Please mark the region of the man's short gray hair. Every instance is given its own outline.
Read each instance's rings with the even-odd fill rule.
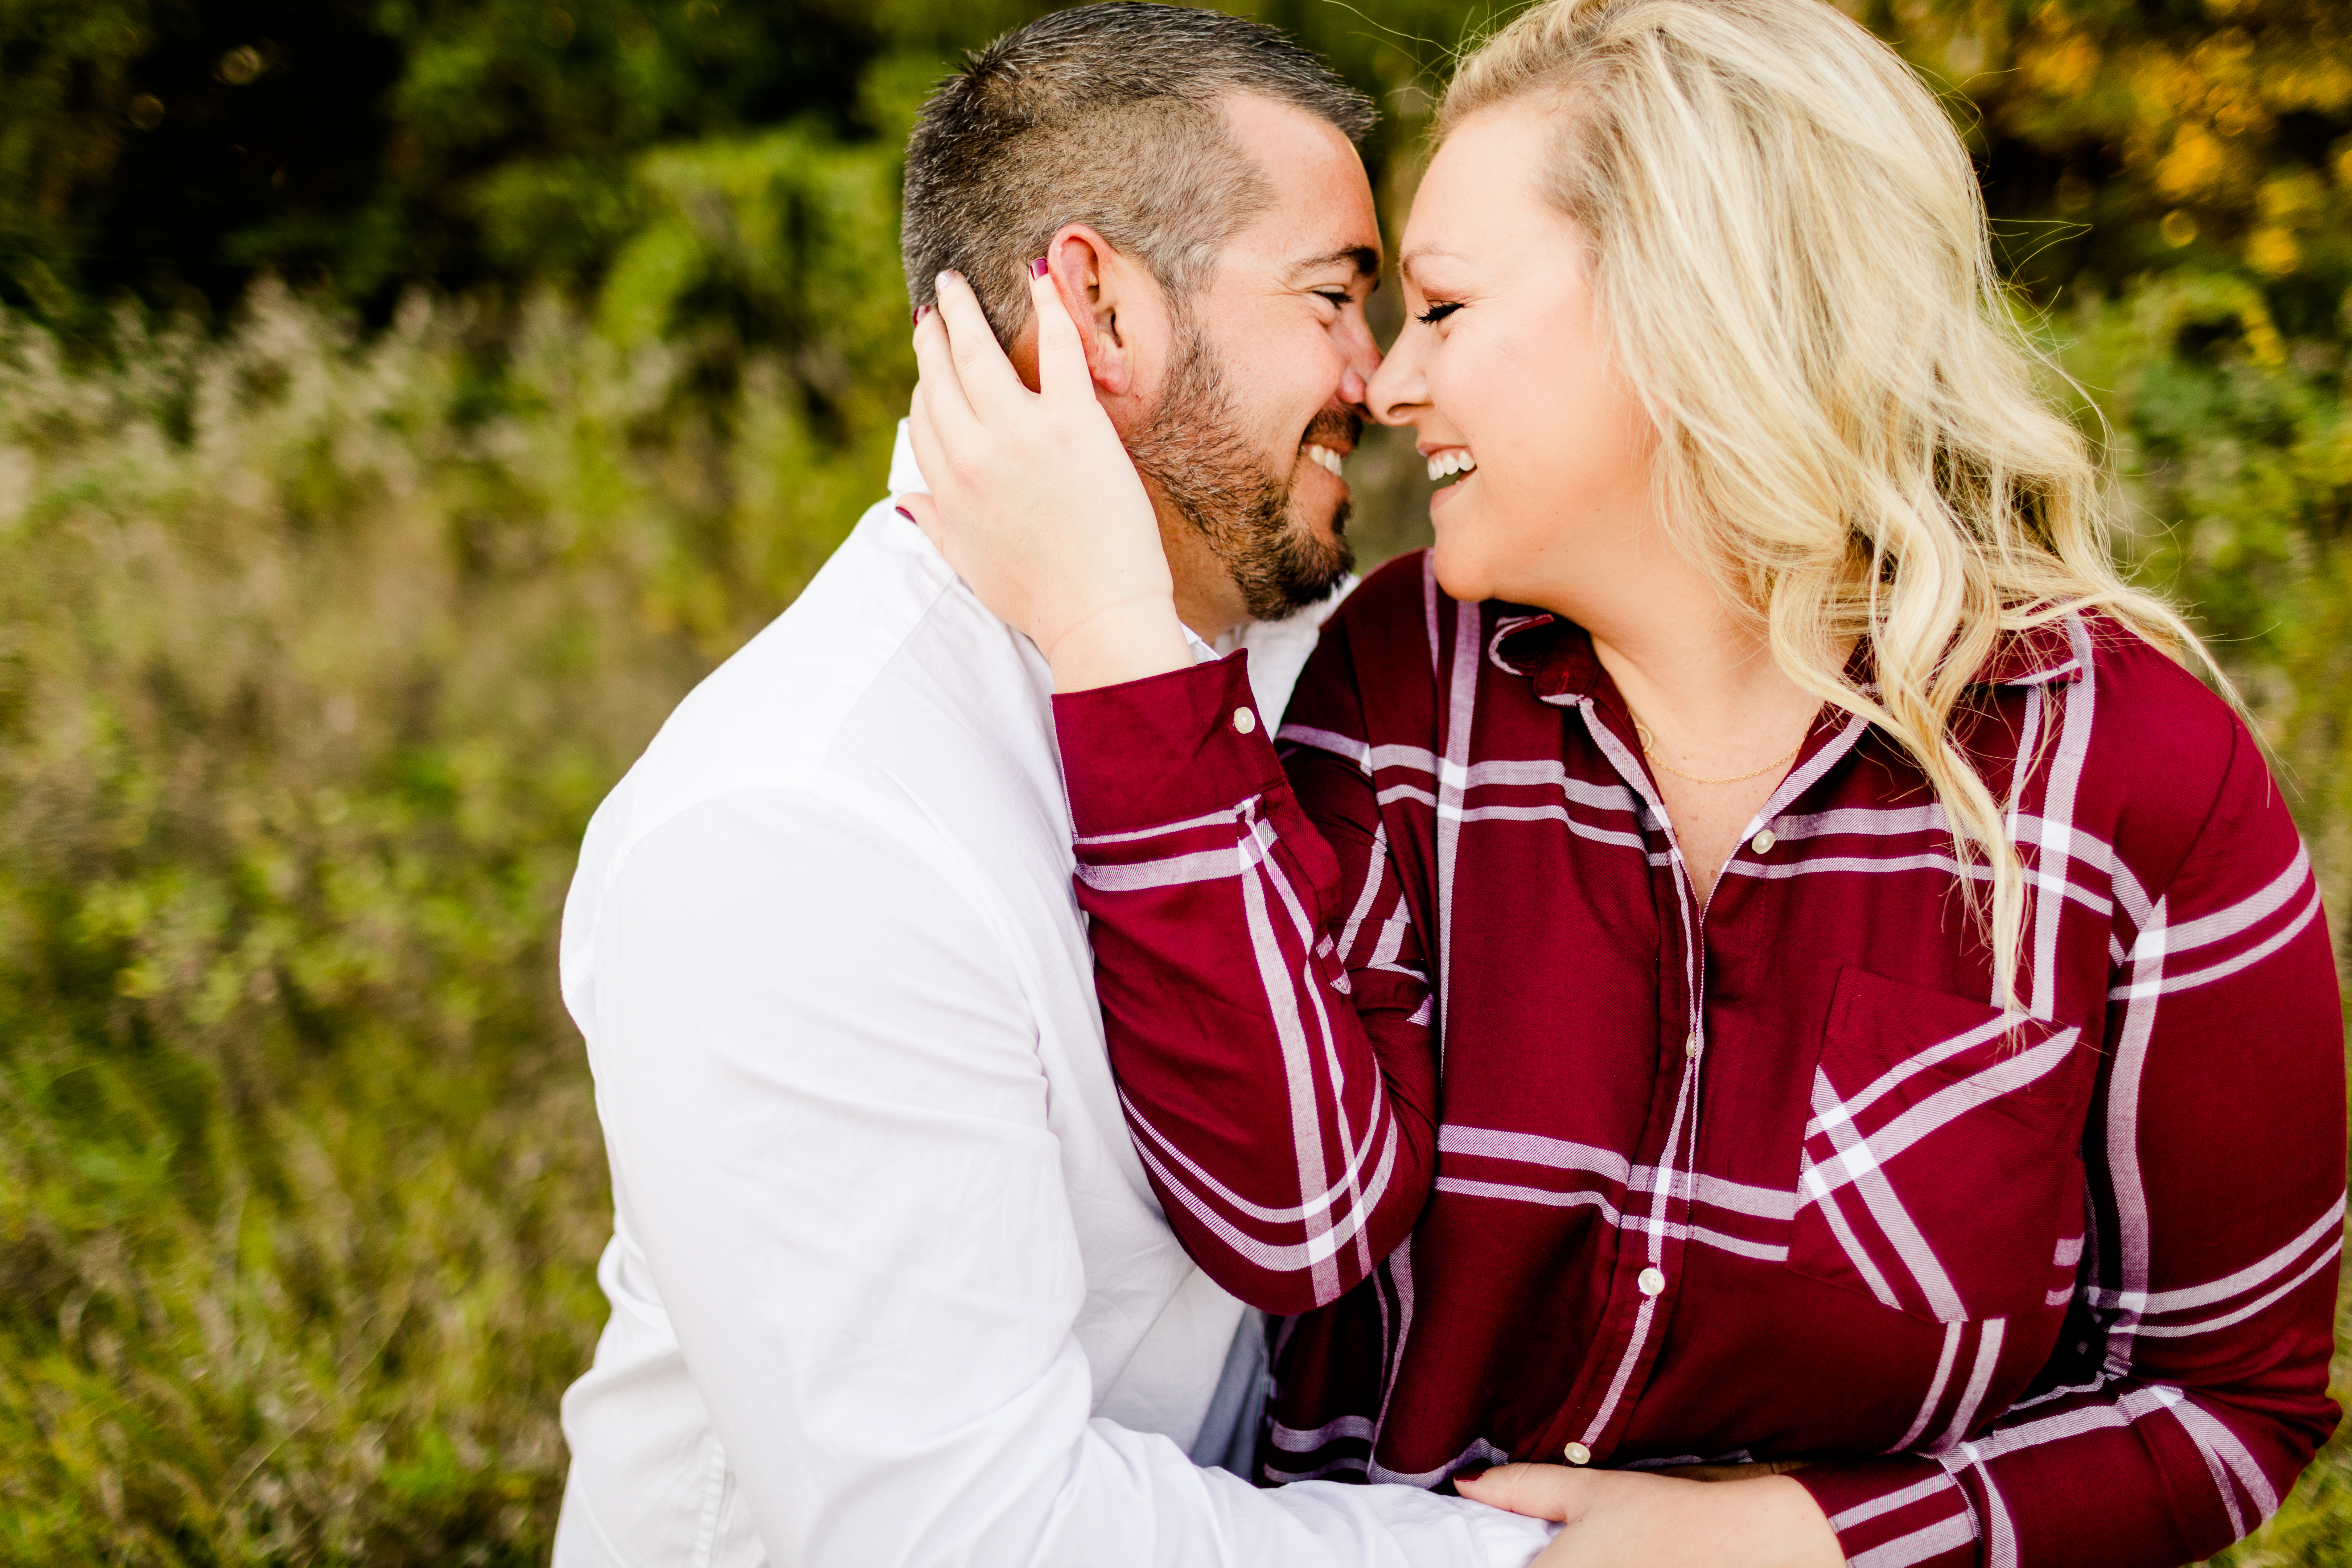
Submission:
[[[1143,262],[1174,300],[1201,287],[1225,243],[1271,200],[1271,181],[1235,141],[1222,103],[1228,95],[1248,93],[1294,106],[1327,121],[1359,143],[1376,120],[1372,106],[1308,50],[1267,26],[1216,10],[1115,0],[1055,12],[996,39],[936,89],[921,110],[908,146],[901,249],[912,301],[932,302],[937,273],[953,268],[970,279],[1001,340],[1010,343],[1030,315],[1026,267],[1067,223],[1088,223],[1114,247]]]

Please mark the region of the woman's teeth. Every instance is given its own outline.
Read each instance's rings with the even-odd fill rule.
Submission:
[[[1317,444],[1308,443],[1303,446],[1303,450],[1308,458],[1336,477],[1344,477],[1342,457],[1339,453]]]
[[[1430,456],[1428,459],[1428,477],[1433,481],[1454,474],[1475,470],[1476,464],[1475,458],[1465,449],[1448,449]]]

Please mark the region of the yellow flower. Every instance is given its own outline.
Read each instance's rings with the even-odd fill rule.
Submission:
[[[2156,172],[2158,189],[2175,198],[2193,195],[2217,184],[2226,166],[2226,153],[2221,142],[2203,126],[2192,123],[2183,126],[2176,137],[2171,152],[2165,156]]]
[[[2293,236],[2282,228],[2266,226],[2256,230],[2248,241],[2246,254],[2249,266],[2265,277],[2276,278],[2294,271],[2301,261],[2300,248]]]

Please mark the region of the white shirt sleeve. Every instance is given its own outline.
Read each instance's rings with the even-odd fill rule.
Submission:
[[[816,1568],[932,1564],[1234,1568],[1522,1568],[1550,1533],[1535,1522],[1408,1488],[1308,1482],[1270,1491],[1193,1464],[1169,1440],[1089,1417],[1092,1375],[1071,1328],[1086,1289],[1031,1014],[995,938],[950,883],[860,814],[806,795],[748,790],[696,805],[635,846],[605,894],[594,935],[593,1060],[623,1223],[643,1250],[686,1362],[772,1562]]]

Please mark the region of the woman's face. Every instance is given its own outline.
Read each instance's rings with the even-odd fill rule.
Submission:
[[[1383,422],[1415,426],[1419,451],[1437,466],[1475,463],[1432,499],[1437,580],[1448,595],[1466,602],[1496,597],[1552,608],[1583,621],[1578,603],[1638,562],[1649,520],[1650,426],[1606,353],[1587,280],[1583,236],[1538,189],[1557,121],[1533,106],[1506,104],[1475,113],[1445,139],[1424,176],[1407,225],[1400,258],[1410,319],[1370,386],[1370,408]]]

